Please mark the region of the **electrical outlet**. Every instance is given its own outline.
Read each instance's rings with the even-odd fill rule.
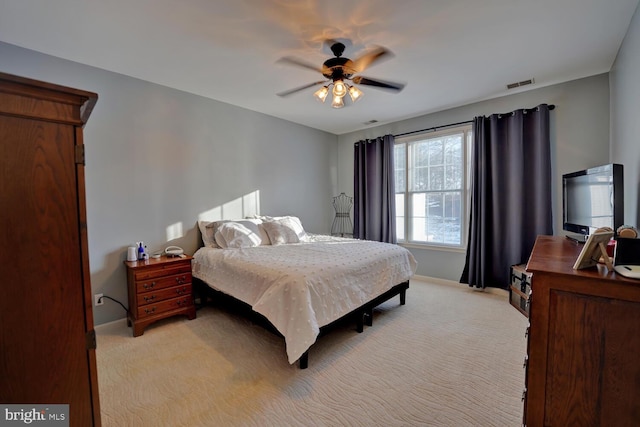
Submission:
[[[104,304],[103,294],[101,293],[99,294],[95,294],[94,297],[94,304],[95,306],[99,306]]]

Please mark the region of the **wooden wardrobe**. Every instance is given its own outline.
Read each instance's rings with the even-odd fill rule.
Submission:
[[[2,261],[0,275],[0,402],[7,404],[68,404],[70,426],[101,426],[98,391],[87,235],[85,196],[83,128],[97,100],[97,94],[0,73],[0,254]]]

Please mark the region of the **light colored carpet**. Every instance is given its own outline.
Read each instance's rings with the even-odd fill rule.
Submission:
[[[374,324],[358,335],[353,324],[340,327],[321,337],[311,349],[308,369],[301,370],[287,362],[283,339],[239,316],[210,307],[199,310],[196,319],[189,321],[183,317],[167,319],[147,328],[143,336],[133,338],[124,321],[98,327],[97,355],[102,426],[483,426],[521,426],[523,406],[520,400],[524,384],[523,360],[526,350],[525,328],[528,320],[508,304],[507,294],[479,292],[457,284],[431,283],[413,279],[407,294],[407,304],[401,307],[397,296],[374,311]]]

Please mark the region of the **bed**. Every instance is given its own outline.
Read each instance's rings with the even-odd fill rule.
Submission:
[[[375,306],[398,294],[403,305],[410,278],[416,270],[417,263],[409,251],[397,245],[378,242],[305,233],[299,218],[287,216],[274,218],[266,217],[231,221],[199,222],[203,245],[194,253],[193,276],[208,287],[241,301],[268,320],[285,339],[287,356],[290,364],[299,361],[301,369],[307,366],[309,349],[315,342],[321,329],[346,316],[355,314],[358,319],[358,330],[362,331],[362,321],[371,322],[371,312]]]

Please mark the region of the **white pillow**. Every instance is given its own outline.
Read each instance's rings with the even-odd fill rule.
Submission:
[[[263,226],[266,231],[268,235],[272,245],[278,245],[290,243],[297,243],[300,241],[296,233],[293,229],[282,224],[277,221],[263,222]]]
[[[305,241],[307,238],[306,231],[305,231],[301,222],[299,218],[295,216],[286,216],[275,219],[275,221],[285,226],[291,228],[295,232],[297,236],[300,241]]]
[[[239,248],[259,246],[262,241],[258,233],[239,223],[235,222],[228,222],[221,225],[218,228],[215,233],[215,238],[218,245],[223,248]]]
[[[270,241],[268,236],[265,230],[261,226],[263,220],[257,219],[246,219],[242,220],[221,220],[212,222],[206,225],[207,231],[207,236],[210,232],[214,237],[214,241],[215,247],[221,247],[215,239],[216,233],[219,228],[224,224],[234,222],[232,223],[240,224],[244,226],[253,232],[260,237],[260,241],[259,245],[269,245]]]
[[[279,217],[270,221],[266,221],[262,224],[268,235],[272,245],[291,243],[296,243],[307,240],[307,235],[298,217],[291,216],[287,216],[285,217]]]
[[[207,227],[212,222],[208,221],[198,221],[198,226],[201,233],[204,247],[214,247],[214,248],[218,247],[215,240],[215,230]]]

